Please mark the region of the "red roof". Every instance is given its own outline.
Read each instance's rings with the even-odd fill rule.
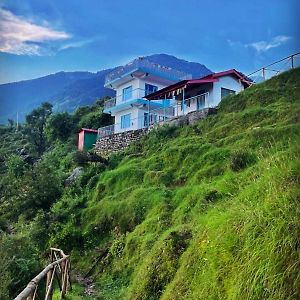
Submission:
[[[79,132],[83,131],[93,133],[98,133],[98,130],[85,128],[81,128],[79,131]]]
[[[198,84],[203,84],[216,82],[219,80],[218,78],[229,75],[237,77],[243,83],[244,87],[249,87],[250,83],[248,79],[243,74],[239,72],[234,69],[232,69],[225,71],[211,74],[201,78],[197,79],[188,80],[184,80],[164,88],[158,91],[143,97],[149,100],[153,100],[158,98],[165,94],[184,87],[189,85]]]

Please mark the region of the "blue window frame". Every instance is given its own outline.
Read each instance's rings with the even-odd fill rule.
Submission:
[[[131,114],[129,113],[130,114],[122,115],[121,118],[121,129],[125,129],[130,127],[131,125]]]
[[[144,113],[144,126],[146,127],[150,126],[147,124],[149,124],[149,120],[148,113]]]
[[[146,96],[152,93],[157,91],[158,89],[158,87],[147,83],[145,85],[145,96]]]
[[[204,95],[199,95],[197,98],[197,110],[201,110],[201,109],[205,108],[205,104],[207,103],[205,103],[206,99],[206,96]]]
[[[122,92],[122,100],[125,101],[126,101],[132,98],[132,86],[127,86],[129,87],[124,88]]]

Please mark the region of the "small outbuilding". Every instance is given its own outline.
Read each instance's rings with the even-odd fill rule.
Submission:
[[[81,128],[79,132],[78,139],[78,149],[79,151],[88,150],[92,148],[93,148],[96,143],[97,139],[98,131],[94,129]]]

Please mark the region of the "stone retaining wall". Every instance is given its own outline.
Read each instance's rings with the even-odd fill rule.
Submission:
[[[117,152],[126,149],[130,144],[131,143],[138,140],[143,136],[149,131],[148,128],[143,128],[145,129],[134,130],[115,134],[98,139],[96,143],[96,147],[95,148],[97,153],[104,157],[108,156],[109,154]]]
[[[138,140],[145,135],[154,128],[164,125],[175,126],[182,126],[190,124],[191,125],[195,124],[199,120],[207,118],[207,116],[214,114],[217,112],[215,108],[206,108],[201,110],[189,113],[183,116],[179,116],[163,122],[158,123],[151,127],[142,129],[129,131],[115,134],[105,137],[101,138],[97,140],[95,149],[98,154],[104,157],[106,157],[110,154],[126,149],[131,143]]]

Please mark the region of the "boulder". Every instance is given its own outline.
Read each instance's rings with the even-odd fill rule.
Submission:
[[[76,167],[73,171],[71,175],[65,180],[65,186],[69,186],[73,185],[78,178],[79,178],[83,171],[83,168],[81,167]]]

